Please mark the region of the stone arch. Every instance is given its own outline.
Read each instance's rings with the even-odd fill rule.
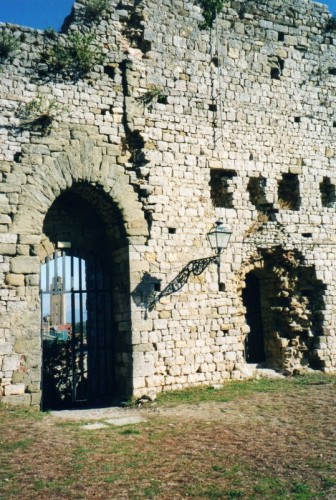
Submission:
[[[43,224],[44,217],[54,200],[63,192],[69,189],[76,184],[83,183],[100,188],[114,203],[122,215],[126,236],[131,243],[144,243],[148,237],[148,228],[142,207],[123,167],[116,162],[116,146],[100,143],[97,136],[92,138],[93,131],[81,129],[70,129],[70,140],[57,143],[57,151],[55,145],[56,139],[52,137],[43,139],[43,143],[49,143],[50,154],[47,154],[47,146],[28,145],[22,160],[22,164],[32,164],[32,173],[29,177],[27,183],[23,185],[18,208],[13,220],[13,231],[22,234],[39,234]],[[35,166],[37,153],[46,153],[39,156],[39,164]]]
[[[253,303],[244,299],[244,292],[251,276],[255,277],[260,287],[260,309],[265,361],[263,365],[287,373],[292,373],[305,367],[317,369],[322,367],[323,363],[318,357],[317,352],[318,339],[323,333],[322,325],[323,321],[324,297],[325,285],[316,276],[315,267],[307,264],[299,250],[286,250],[280,246],[266,249],[260,249],[246,262],[241,273],[242,293],[242,300],[245,307],[245,317],[251,333],[258,327],[249,308],[253,307]]]
[[[59,242],[72,240],[72,247],[76,252],[80,251],[84,257],[86,254],[103,256],[109,260],[111,251],[127,246],[126,232],[121,212],[116,205],[100,186],[93,186],[89,183],[77,182],[58,196],[48,210],[43,222],[43,234],[41,239],[39,256],[41,261],[55,251],[56,245],[55,226],[58,226],[56,231]],[[99,244],[104,232],[105,240],[103,245]],[[90,234],[90,240],[86,235]]]
[[[104,257],[118,263],[120,274],[114,293],[118,311],[118,319],[116,343],[116,370],[123,374],[120,380],[118,396],[130,395],[132,391],[131,321],[129,284],[130,280],[129,261],[129,244],[144,244],[148,237],[148,228],[143,211],[123,166],[116,163],[117,147],[103,142],[97,135],[97,130],[78,127],[62,131],[59,138],[52,134],[43,138],[36,138],[34,143],[25,146],[20,161],[15,167],[22,179],[20,198],[10,231],[17,236],[17,241],[25,246],[25,253],[11,258],[10,271],[13,276],[24,280],[25,289],[21,296],[20,311],[15,317],[16,328],[22,332],[22,339],[14,345],[15,352],[26,360],[22,369],[27,369],[27,381],[34,381],[36,394],[40,383],[41,364],[40,337],[41,318],[40,309],[39,287],[40,261],[54,251],[57,241],[51,237],[50,231],[46,231],[45,222],[47,215],[57,204],[59,199],[65,196],[76,196],[80,200],[94,206],[107,232],[106,242],[109,242]],[[116,230],[120,235],[115,238]]]

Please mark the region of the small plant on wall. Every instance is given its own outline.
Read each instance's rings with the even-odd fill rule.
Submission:
[[[19,42],[18,41],[12,34],[3,32],[1,33],[0,34],[0,61],[4,61],[5,60],[18,50],[19,46]]]
[[[335,33],[336,31],[336,16],[334,15],[328,19],[328,20],[325,27],[325,31],[328,33]]]
[[[216,18],[218,14],[222,11],[224,4],[228,0],[196,0],[196,3],[201,7],[204,20],[204,22],[200,24],[200,29],[211,29]]]
[[[109,3],[109,0],[88,0],[86,4],[83,9],[83,15],[84,19],[88,22],[93,22],[97,20],[102,14],[104,10],[108,7]]]
[[[153,104],[157,102],[161,104],[167,104],[167,97],[165,93],[163,88],[159,86],[156,86],[148,90],[138,98],[138,100],[146,105],[152,106]]]
[[[22,105],[19,110],[19,117],[21,121],[21,128],[38,133],[44,136],[49,135],[53,121],[56,116],[60,111],[60,107],[55,99],[49,100],[42,95],[38,94],[36,98],[27,103]]]
[[[47,64],[49,73],[58,74],[64,77],[76,80],[84,77],[98,64],[102,64],[104,59],[104,55],[101,49],[96,43],[96,38],[94,33],[90,32],[86,33],[74,32],[68,36],[66,40],[60,38],[51,48],[47,48],[42,55],[42,61]]]

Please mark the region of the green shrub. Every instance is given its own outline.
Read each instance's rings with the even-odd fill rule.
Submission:
[[[137,99],[145,104],[152,104],[156,102],[163,104],[166,104],[167,100],[167,97],[163,89],[164,88],[158,87],[160,86],[155,86],[147,91],[139,97]]]
[[[69,36],[69,44],[68,51],[74,70],[82,74],[86,74],[91,71],[96,64],[103,64],[104,56],[100,48],[99,48],[94,44],[95,40],[95,35],[92,33],[84,34],[77,32]]]
[[[104,10],[108,7],[109,1],[110,0],[88,0],[88,1],[84,8],[84,19],[89,22],[92,22],[97,20],[101,15]]]
[[[54,117],[60,112],[56,99],[48,100],[39,94],[38,94],[36,98],[20,107],[19,114],[22,128],[39,133],[44,136],[49,134]]]
[[[208,29],[213,27],[213,24],[217,16],[222,10],[224,3],[228,0],[196,0],[196,2],[202,9],[202,14],[205,21],[200,25],[201,29]]]
[[[335,17],[334,15],[330,17],[325,27],[325,31],[328,32],[335,32],[336,30],[336,15]]]
[[[102,64],[104,57],[102,50],[95,44],[95,35],[92,33],[84,33],[76,32],[69,35],[65,43],[59,41],[49,49],[45,51],[42,55],[43,60],[48,66],[49,71],[56,74],[61,74],[75,79],[86,76],[93,68],[97,64]]]
[[[1,33],[0,34],[0,59],[3,60],[7,59],[11,54],[18,50],[19,46],[19,42],[18,41],[12,34],[3,32]]]
[[[57,38],[57,34],[56,30],[52,27],[48,27],[44,30],[44,34],[46,37],[51,39],[54,40]]]

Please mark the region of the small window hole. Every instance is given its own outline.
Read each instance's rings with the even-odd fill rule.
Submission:
[[[231,170],[211,169],[210,172],[210,183],[211,197],[214,207],[233,208],[234,178],[237,175],[235,171]]]
[[[23,154],[20,152],[16,152],[14,155],[14,162],[19,163],[21,162]]]
[[[216,112],[217,110],[217,105],[215,104],[210,104],[209,107],[209,111]]]
[[[170,227],[168,229],[168,233],[171,234],[176,234],[176,228]]]
[[[285,210],[299,210],[301,200],[300,195],[299,176],[296,174],[287,173],[282,175],[282,179],[278,182],[278,200],[280,209]]]
[[[294,122],[296,123],[300,123],[301,121],[301,117],[297,116],[295,117],[294,118]]]
[[[283,42],[284,42],[285,35],[284,32],[278,32],[278,41]]]
[[[115,67],[111,66],[104,66],[104,73],[108,75],[111,79],[114,79],[115,75]]]
[[[320,183],[320,187],[322,206],[330,208],[332,208],[335,206],[336,198],[336,190],[335,186],[328,177],[324,177],[322,182]]]
[[[167,96],[165,95],[159,95],[157,99],[157,102],[160,104],[164,104],[166,105],[168,103]]]
[[[218,57],[214,56],[216,57],[214,57],[211,59],[211,63],[217,68],[219,67],[219,61]]]
[[[274,67],[272,68],[271,69],[271,78],[273,79],[280,80],[280,68]]]

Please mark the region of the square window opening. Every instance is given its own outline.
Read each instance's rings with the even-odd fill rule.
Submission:
[[[211,197],[214,207],[233,208],[234,179],[237,174],[234,170],[230,170],[210,169],[210,183]]]

